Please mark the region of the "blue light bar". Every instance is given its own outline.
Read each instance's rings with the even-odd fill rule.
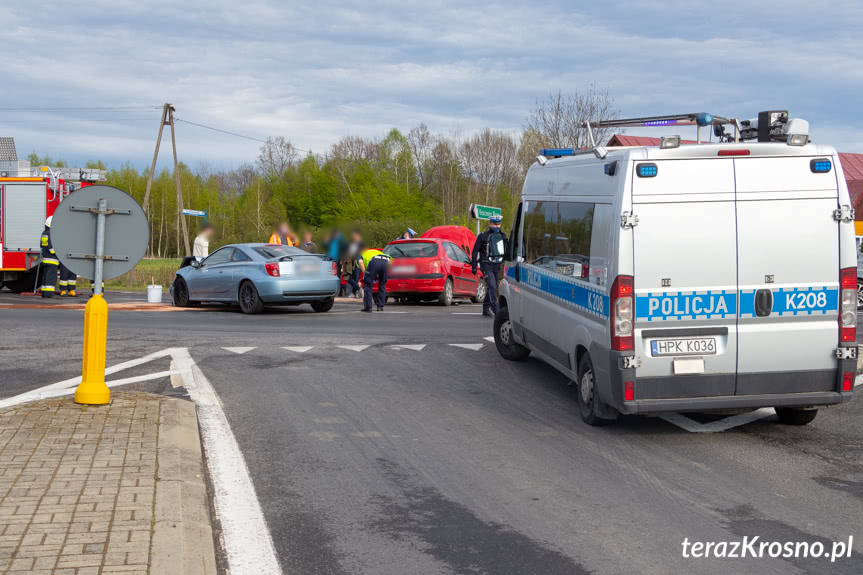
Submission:
[[[696,117],[696,122],[699,127],[707,126],[713,124],[714,118],[711,114],[707,113],[699,113]]]
[[[541,149],[539,154],[546,157],[555,157],[570,156],[574,155],[574,149],[570,148],[553,148],[551,149]]]
[[[819,159],[814,159],[810,161],[810,168],[813,173],[826,173],[830,172],[832,168],[832,164],[831,160],[824,158]]]
[[[637,164],[637,175],[640,177],[655,177],[658,172],[658,168],[656,164],[650,163]]]
[[[642,122],[642,126],[648,127],[655,126],[664,126],[673,125],[677,124],[677,120],[654,120]]]

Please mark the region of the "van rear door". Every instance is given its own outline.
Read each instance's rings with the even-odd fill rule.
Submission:
[[[636,400],[734,395],[737,354],[737,253],[735,211],[734,166],[730,158],[636,161],[633,169],[632,200],[638,223],[634,228],[634,283],[636,300],[635,349],[643,361],[637,372]],[[657,171],[643,170],[644,177],[638,176],[641,164],[653,164]]]
[[[737,394],[742,395],[835,390],[836,383],[836,363],[834,351],[838,343],[839,263],[839,224],[832,216],[838,205],[838,188],[834,164],[829,173],[814,173],[809,164],[814,157],[752,157],[735,159],[737,202],[738,265],[740,300]]]

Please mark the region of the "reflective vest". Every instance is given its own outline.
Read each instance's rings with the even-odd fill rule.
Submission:
[[[48,265],[59,265],[59,261],[56,256],[55,251],[53,248],[50,236],[50,229],[47,225],[43,231],[40,240],[42,263]]]
[[[274,232],[270,237],[268,243],[273,244],[290,246],[293,247],[294,243],[290,235],[283,235],[278,232]]]
[[[362,252],[362,259],[366,270],[368,269],[371,259],[377,256],[382,255],[389,259],[389,257],[381,251],[376,249],[369,249]]]

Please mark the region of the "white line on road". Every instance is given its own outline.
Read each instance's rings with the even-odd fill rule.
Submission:
[[[484,339],[489,342],[494,343],[494,341],[495,341],[493,336],[488,336],[484,338]]]
[[[482,315],[482,312],[451,312],[452,315]]]
[[[397,349],[406,349],[416,351],[421,351],[427,344],[399,344],[390,346]]]
[[[282,348],[284,349],[299,353],[303,353],[313,349],[314,346],[286,346]]]
[[[364,350],[369,347],[371,346],[367,345],[338,345],[336,347],[357,352],[360,352]]]
[[[243,354],[255,349],[255,347],[223,347],[222,349],[238,354]]]
[[[211,385],[185,348],[170,349],[176,368],[180,371],[190,396],[197,406],[200,428],[214,489],[214,507],[220,521],[228,564],[228,571],[233,575],[257,575],[281,573],[270,534],[245,461],[225,415],[220,401]]]
[[[477,351],[485,345],[480,343],[478,344],[447,344],[450,346],[462,348]]]
[[[701,424],[679,413],[673,413],[660,416],[661,418],[690,432],[697,433],[712,433],[725,431],[729,429],[755,421],[774,414],[775,410],[772,408],[762,408],[751,412],[732,416],[716,421]]]

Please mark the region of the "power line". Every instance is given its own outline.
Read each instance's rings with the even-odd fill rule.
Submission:
[[[202,128],[226,134],[241,138],[263,143],[267,143],[268,141],[257,138],[237,133],[222,129],[193,122],[178,118],[174,118],[176,122],[181,122]]]
[[[68,111],[95,112],[126,111],[139,111],[146,110],[161,109],[162,106],[108,106],[104,107],[1,107],[0,111],[19,112],[45,112]]]

